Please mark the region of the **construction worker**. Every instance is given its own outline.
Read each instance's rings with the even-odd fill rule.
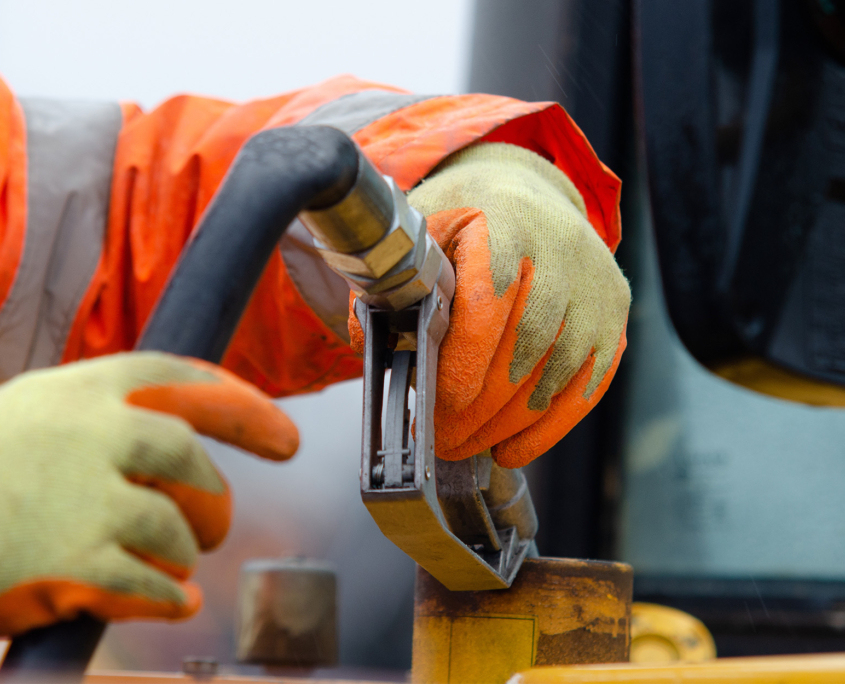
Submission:
[[[362,336],[345,283],[325,267],[304,230],[294,224],[269,263],[223,361],[222,368],[161,354],[128,353],[155,304],[172,267],[243,143],[258,131],[277,126],[328,124],[348,132],[382,173],[392,176],[426,218],[429,230],[455,265],[457,285],[450,323],[440,354],[435,422],[438,456],[457,460],[489,448],[500,465],[521,467],[557,442],[598,402],[612,378],[624,347],[630,291],[612,256],[620,237],[617,179],[596,157],[583,135],[558,105],[483,95],[419,97],[395,88],[344,76],[279,97],[239,104],[191,96],[177,96],[147,114],[132,104],[18,100],[0,81],[0,380],[0,501],[0,634],[12,635],[86,611],[104,620],[138,617],[186,618],[200,608],[200,590],[187,581],[199,552],[222,541],[231,518],[228,489],[194,436],[203,433],[276,461],[290,457],[298,445],[296,429],[268,398],[312,391],[360,375]]]

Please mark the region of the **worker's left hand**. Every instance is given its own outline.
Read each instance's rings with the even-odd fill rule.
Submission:
[[[589,412],[608,388],[624,349],[630,289],[611,253],[587,219],[583,198],[564,173],[537,154],[512,145],[487,142],[454,154],[408,196],[410,204],[426,215],[428,228],[456,269],[456,288],[448,330],[440,348],[435,413],[435,438],[438,457],[455,461],[489,449],[499,465],[519,468],[550,448]],[[358,320],[350,314],[352,344],[361,351],[363,340]]]
[[[201,606],[200,588],[187,581],[195,567],[198,551],[212,549],[224,539],[231,519],[230,491],[195,436],[198,431],[272,460],[286,460],[298,449],[298,434],[294,425],[262,392],[218,367],[201,361],[152,352],[135,352],[25,373],[0,386],[0,635],[13,635],[85,612],[105,621],[141,617],[185,618],[195,613]]]

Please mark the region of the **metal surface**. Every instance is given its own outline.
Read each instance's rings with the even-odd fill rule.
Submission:
[[[513,684],[621,684],[628,682],[640,684],[644,682],[674,684],[685,681],[693,681],[699,684],[732,684],[739,681],[748,684],[840,684],[845,678],[845,655],[825,655],[720,659],[705,663],[673,664],[658,666],[646,666],[623,663],[596,665],[570,665],[563,667],[540,667],[521,672],[510,679]],[[85,684],[188,684],[199,680],[188,675],[146,672],[102,672],[87,674]],[[281,684],[352,684],[347,679],[312,679],[219,675],[200,679],[210,684],[254,684],[262,682]],[[480,677],[476,676],[469,680],[476,684],[486,684]],[[357,684],[367,684],[356,678]]]
[[[438,499],[437,482],[438,461],[435,457],[433,427],[437,356],[440,343],[448,325],[450,290],[442,290],[438,284],[433,293],[411,308],[400,312],[382,311],[357,301],[356,312],[363,326],[366,343],[364,365],[364,414],[361,483],[362,499],[383,533],[422,566],[453,590],[505,588],[510,582],[499,571],[502,553],[494,560],[495,568],[468,546],[451,530]],[[381,416],[383,401],[384,371],[396,360],[399,374],[413,361],[416,371],[415,440],[406,437],[405,399],[409,385],[403,381],[393,382],[393,391],[402,393],[401,397],[388,397],[388,406],[392,413],[386,419],[383,441]],[[389,337],[398,333],[415,333],[417,350],[412,357],[411,352],[396,352],[388,347]],[[518,549],[514,556],[524,555],[528,548]]]
[[[712,636],[703,623],[688,613],[666,606],[649,603],[637,602],[632,604],[630,660],[636,663],[661,663],[677,661],[700,662],[714,659],[717,653],[715,643]]]
[[[483,492],[489,488],[492,460],[489,456],[474,456],[469,459],[453,462],[438,460],[436,473],[438,497],[445,517],[453,533],[470,546],[481,547],[483,553],[489,554],[501,551],[503,547],[485,500]]]
[[[391,189],[382,177],[363,155],[359,153],[359,164],[357,178],[350,192],[337,204],[328,209],[307,211],[300,217],[318,241],[328,249],[343,254],[351,254],[369,249],[385,237],[396,224],[395,207]]]
[[[393,270],[399,272],[396,279],[391,277],[392,272],[386,276],[389,287],[379,284],[367,285],[364,292],[358,292],[359,298],[368,304],[384,309],[401,310],[415,303],[432,292],[444,265],[451,271],[451,267],[435,241],[424,231],[419,238],[417,247],[413,254],[414,260],[411,264],[409,256],[407,267],[403,261]]]
[[[504,683],[515,673],[536,665],[549,665],[627,661],[633,572],[629,565],[609,562],[539,558],[528,559],[511,587],[503,591],[450,592],[424,570],[418,570],[415,598],[414,643],[412,682],[442,684],[476,682],[487,684]]]
[[[372,203],[373,218],[370,223],[383,222],[383,234],[376,243],[365,249],[350,253],[338,252],[329,246],[319,249],[320,254],[329,266],[360,281],[363,287],[374,279],[382,279],[389,271],[393,271],[389,280],[399,283],[402,274],[414,263],[415,257],[408,257],[417,243],[420,232],[425,230],[424,218],[404,201],[404,196],[390,177],[381,178],[382,190],[386,191],[391,207],[387,216],[383,216],[384,208],[378,203]],[[335,209],[304,212],[301,219],[316,238],[320,239],[320,221],[327,221],[335,215]],[[352,190],[353,196],[361,193],[361,189],[357,186]],[[360,202],[359,212],[368,207]],[[347,203],[349,197],[340,204]]]
[[[489,458],[489,481],[486,488],[482,487],[482,493],[489,512],[497,529],[515,528],[521,539],[534,539],[538,530],[538,520],[525,476],[521,470],[502,468]]]
[[[216,675],[219,669],[219,664],[217,660],[213,658],[205,658],[189,657],[182,660],[182,672],[197,678],[207,678]]]
[[[437,287],[417,305],[399,312],[377,309],[357,300],[356,313],[363,327],[365,342],[364,375],[364,421],[361,476],[362,499],[383,533],[448,588],[455,591],[507,588],[513,580],[521,564],[533,546],[533,538],[521,539],[515,526],[497,530],[484,501],[480,485],[489,486],[489,471],[485,482],[479,482],[478,457],[455,463],[441,461],[435,457],[433,428],[438,348],[448,325],[449,308],[454,286],[451,268],[445,263]],[[415,438],[409,434],[408,392],[413,368],[416,372]],[[416,352],[400,351],[390,347],[391,336],[407,335],[415,339]],[[385,368],[393,367],[387,401],[387,414],[383,425],[381,420]]]
[[[300,558],[276,560],[259,560],[246,562],[241,570],[236,611],[236,657],[239,662],[272,665],[287,665],[300,667],[331,666],[337,663],[336,573],[324,562]]]
[[[350,287],[363,301],[381,308],[400,310],[415,303],[431,292],[439,276],[444,258],[440,249],[427,233],[423,216],[409,205],[404,195],[391,178],[385,176],[384,183],[391,193],[393,205],[391,222],[382,239],[368,249],[352,254],[339,253],[318,244],[318,250],[328,266],[346,280]],[[320,212],[303,212],[300,219],[318,240],[320,234],[313,230],[315,213],[330,216],[333,210]]]
[[[427,233],[423,216],[409,205],[403,193],[391,178],[380,176],[374,167],[359,150],[360,167],[357,180],[348,196],[337,205],[328,209],[303,211],[299,218],[317,242],[317,249],[328,266],[346,280],[352,290],[366,303],[383,309],[400,310],[406,308],[431,293],[447,261],[438,246]]]

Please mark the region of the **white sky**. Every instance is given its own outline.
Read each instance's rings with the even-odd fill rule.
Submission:
[[[261,0],[145,0],[139,3],[114,0],[0,0],[0,72],[19,94],[66,97],[135,99],[147,107],[174,93],[186,91],[234,99],[262,97],[310,84],[346,71],[362,77],[391,83],[419,93],[458,92],[464,86],[472,4],[471,0],[369,0],[363,3],[338,0],[281,1]]]

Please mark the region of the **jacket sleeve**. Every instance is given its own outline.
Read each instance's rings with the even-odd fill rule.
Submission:
[[[351,135],[380,170],[393,177],[405,191],[413,187],[448,155],[478,140],[509,142],[527,147],[553,161],[572,178],[585,199],[592,224],[613,250],[619,238],[618,198],[619,180],[600,163],[576,126],[556,103],[526,103],[498,96],[476,95],[425,97],[343,75],[313,87],[269,99],[238,104],[194,96],[175,96],[147,114],[129,103],[113,109],[119,120],[113,137],[109,187],[102,227],[97,230],[60,232],[44,266],[48,280],[64,269],[79,271],[73,284],[77,296],[34,324],[33,340],[23,333],[17,347],[46,348],[49,353],[30,354],[22,369],[131,349],[153,307],[179,255],[243,143],[257,131],[278,126],[317,124],[333,125]],[[348,287],[322,263],[305,229],[294,223],[270,261],[222,364],[275,396],[312,391],[361,374],[361,361],[349,348],[347,331]],[[13,119],[29,131],[31,105],[20,106],[9,93],[0,125],[11,131]],[[0,253],[0,297],[5,278],[15,284],[25,280],[22,265]],[[87,271],[66,263],[67,245],[93,259]],[[15,253],[14,234],[7,210],[2,249]],[[24,243],[37,233],[25,215],[16,224]],[[68,200],[58,222],[73,223],[72,201]],[[0,310],[0,366],[6,304]],[[18,151],[17,174],[27,175]],[[19,145],[30,145],[23,130]],[[89,157],[76,151],[74,159]],[[5,146],[7,158],[14,146]]]

